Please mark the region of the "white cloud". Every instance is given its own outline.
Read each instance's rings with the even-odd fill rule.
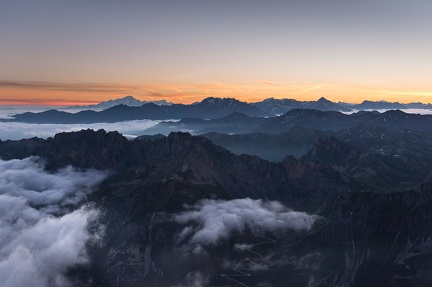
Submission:
[[[44,138],[52,137],[56,134],[62,132],[68,132],[79,131],[83,129],[91,129],[96,130],[103,129],[107,131],[117,131],[126,136],[132,137],[143,134],[144,130],[157,124],[161,121],[145,120],[135,120],[133,121],[128,121],[112,123],[77,124],[33,124],[17,122],[0,122],[0,139],[3,140],[20,140],[18,139],[37,137]]]
[[[92,189],[105,178],[108,174],[93,170],[82,172],[76,171],[69,167],[54,174],[44,173],[42,161],[36,158],[29,158],[22,160],[0,161],[0,277],[2,281],[2,286],[71,286],[64,274],[68,267],[78,264],[86,263],[88,259],[84,248],[87,241],[97,239],[100,234],[90,234],[87,229],[88,222],[96,220],[98,213],[95,209],[89,206],[78,207]]]
[[[289,229],[299,231],[310,230],[319,216],[290,210],[278,202],[272,201],[253,200],[249,198],[226,201],[218,200],[202,200],[192,206],[187,207],[188,210],[176,215],[174,219],[177,223],[184,224],[189,224],[178,236],[179,241],[188,239],[188,243],[206,246],[215,245],[224,240],[229,239],[232,234],[236,232],[242,233],[247,229],[260,229],[269,231],[273,231]]]
[[[41,207],[44,209],[49,209],[71,205],[75,205],[83,200],[90,189],[88,188],[94,186],[105,178],[108,173],[94,170],[89,170],[85,172],[77,172],[70,166],[60,170],[54,174],[45,173],[43,162],[40,158],[35,157],[31,157],[21,160],[0,161],[0,194],[8,194],[17,197],[25,198],[30,205],[34,207]]]

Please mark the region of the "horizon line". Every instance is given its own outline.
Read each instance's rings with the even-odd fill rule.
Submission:
[[[282,82],[258,81],[238,83],[230,82],[213,82],[206,84],[200,84],[188,82],[184,83],[157,83],[139,84],[107,82],[95,83],[74,82],[70,83],[39,81],[16,81],[0,79],[0,105],[70,106],[75,105],[92,105],[130,95],[140,100],[151,101],[165,100],[174,103],[189,104],[200,101],[211,96],[217,98],[232,98],[249,103],[259,102],[269,98],[282,99],[287,99],[305,102],[310,101],[316,101],[323,97],[335,103],[342,102],[349,104],[359,104],[365,101],[383,101],[391,103],[397,102],[402,104],[415,103],[432,104],[432,90],[424,89],[395,88],[391,89],[387,87],[373,87],[350,84],[339,82]]]
[[[131,97],[136,100],[143,101],[143,104],[165,100],[167,102],[173,104],[182,104],[189,105],[197,102],[201,102],[206,99],[212,98],[221,99],[234,99],[241,102],[251,104],[265,101],[270,99],[281,100],[293,100],[299,102],[317,102],[321,99],[325,99],[335,104],[343,103],[349,105],[357,105],[366,102],[378,103],[399,104],[405,105],[410,104],[415,104],[432,105],[432,103],[418,101],[406,102],[379,100],[373,100],[365,99],[360,102],[336,101],[330,100],[323,96],[318,98],[317,100],[301,100],[293,98],[281,98],[271,97],[265,98],[259,101],[246,101],[233,97],[225,97],[211,96],[203,97],[198,101],[187,103],[177,103],[171,102],[166,98],[154,100],[143,100],[137,97],[130,95],[126,95],[115,98],[112,98],[98,102],[93,100],[85,101],[76,101],[60,99],[49,100],[43,99],[0,99],[0,106],[10,107],[14,106],[43,107],[87,107],[97,105],[105,102],[123,99],[127,97]]]

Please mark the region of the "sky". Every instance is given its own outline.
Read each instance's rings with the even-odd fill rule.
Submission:
[[[203,0],[118,0],[1,0],[0,5],[0,104],[49,105],[89,104],[130,95],[141,100],[166,100],[177,103],[191,103],[207,97],[234,97],[251,103],[270,97],[315,100],[323,96],[331,100],[357,103],[366,99],[406,102],[432,102],[432,2],[428,0],[286,0],[282,1],[228,0],[209,1]]]

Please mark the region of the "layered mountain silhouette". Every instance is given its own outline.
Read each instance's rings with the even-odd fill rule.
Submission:
[[[354,127],[360,124],[365,124],[379,127],[383,127],[394,130],[413,129],[418,129],[426,131],[431,131],[432,115],[427,115],[411,114],[405,113],[399,110],[391,110],[383,113],[373,112],[360,112],[349,115],[337,112],[326,112],[315,110],[302,110],[296,109],[278,117],[270,118],[264,123],[257,127],[256,131],[275,134],[287,131],[291,128],[297,126],[308,128],[323,130],[336,131]]]
[[[402,109],[432,109],[432,105],[418,102],[408,103],[404,104],[396,102],[378,101],[372,101],[366,100],[359,104],[355,104],[342,102],[333,102],[323,97],[322,97],[316,101],[300,101],[293,99],[282,99],[268,98],[263,100],[263,101],[251,103],[253,105],[264,111],[274,115],[281,115],[293,109],[314,109],[324,111],[335,111],[346,112],[362,110],[379,110]],[[139,100],[131,96],[126,96],[121,98],[105,101],[95,105],[78,106],[68,107],[82,109],[84,108],[100,110],[107,109],[120,104],[133,107],[149,103],[153,103],[157,105],[172,105],[172,103],[165,100],[151,101],[145,101]],[[157,95],[160,97],[163,95]]]
[[[339,131],[365,124],[370,126],[381,127],[391,130],[402,130],[407,129],[431,132],[432,115],[409,114],[398,110],[393,110],[382,113],[374,112],[360,112],[349,115],[337,112],[326,112],[315,110],[301,109],[296,109],[290,111],[285,114],[278,117],[262,118],[252,117],[239,113],[235,113],[219,119],[205,120],[197,118],[189,118],[178,121],[170,121],[162,122],[142,132],[142,134],[152,135],[160,133],[166,135],[174,131],[186,131],[198,135],[213,132],[228,134],[243,134],[254,133],[277,134],[284,133],[295,127],[299,127],[324,131]]]
[[[376,101],[372,101],[366,100],[359,104],[351,104],[342,102],[336,103],[339,105],[344,107],[348,109],[357,110],[382,110],[403,109],[431,109],[432,105],[430,104],[426,104],[418,102],[416,102],[404,104],[398,102]]]
[[[60,124],[77,123],[115,122],[146,119],[157,120],[178,119],[194,117],[204,119],[212,119],[224,117],[236,112],[242,113],[250,116],[261,117],[271,115],[254,106],[237,100],[232,98],[226,98],[222,99],[216,98],[208,98],[199,103],[188,105],[181,104],[163,105],[157,105],[152,103],[148,103],[137,107],[132,107],[121,104],[102,111],[87,110],[76,113],[71,113],[54,110],[50,110],[39,113],[33,113],[29,112],[21,114],[15,115],[13,121],[32,123],[56,123]]]
[[[352,110],[387,109],[403,109],[407,108],[430,109],[432,106],[419,103],[406,104],[390,103],[382,101],[378,102],[365,101],[358,105],[353,105],[342,103],[334,103],[324,98],[320,98],[318,101],[302,102],[290,99],[276,99],[270,98],[261,102],[251,103],[242,102],[233,98],[206,98],[200,102],[188,105],[180,104],[172,104],[165,101],[161,101],[153,103],[147,103],[137,100],[130,96],[120,99],[107,101],[93,106],[89,106],[89,110],[81,111],[77,113],[71,113],[52,109],[42,112],[36,113],[28,112],[21,114],[14,115],[12,119],[2,121],[14,121],[30,123],[42,123],[65,124],[108,122],[109,123],[123,121],[148,119],[153,120],[183,119],[187,118],[214,119],[225,117],[233,113],[242,113],[250,117],[274,117],[280,115],[286,115],[288,112],[302,110],[314,110],[324,112],[351,112]],[[94,109],[104,109],[101,111],[95,111]]]
[[[279,99],[269,98],[264,100],[260,102],[252,103],[260,109],[275,115],[280,115],[294,109],[312,109],[324,111],[331,111],[348,112],[352,110],[345,106],[334,103],[330,101],[323,97],[316,101],[299,101],[292,99]]]

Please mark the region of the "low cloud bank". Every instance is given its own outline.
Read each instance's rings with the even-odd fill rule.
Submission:
[[[162,121],[144,120],[136,120],[132,121],[128,121],[113,123],[76,124],[33,124],[17,122],[0,122],[0,139],[3,140],[20,140],[18,139],[37,137],[44,138],[52,137],[56,134],[62,132],[70,132],[79,131],[83,129],[91,129],[96,130],[103,129],[107,131],[117,131],[126,136],[134,137],[134,136],[143,134],[143,131],[157,124]]]
[[[71,168],[64,169],[54,174],[49,174],[43,171],[43,162],[37,158],[28,158],[22,160],[0,161],[0,277],[2,281],[1,286],[72,286],[63,273],[69,268],[77,264],[84,264],[88,262],[88,257],[85,251],[85,244],[91,240],[99,240],[100,233],[90,233],[87,228],[88,223],[96,220],[99,212],[89,205],[79,206],[84,200],[87,194],[108,175],[94,170],[82,172],[78,172]]]
[[[174,219],[177,223],[184,224],[188,224],[178,236],[178,241],[188,240],[189,243],[196,244],[204,246],[215,245],[230,238],[233,233],[238,232],[242,233],[247,229],[260,229],[268,231],[274,231],[288,229],[299,231],[305,231],[311,229],[318,216],[300,212],[292,211],[278,202],[274,201],[270,201],[254,200],[247,198],[227,201],[219,200],[202,200],[192,206],[187,207],[188,210],[176,215]]]

